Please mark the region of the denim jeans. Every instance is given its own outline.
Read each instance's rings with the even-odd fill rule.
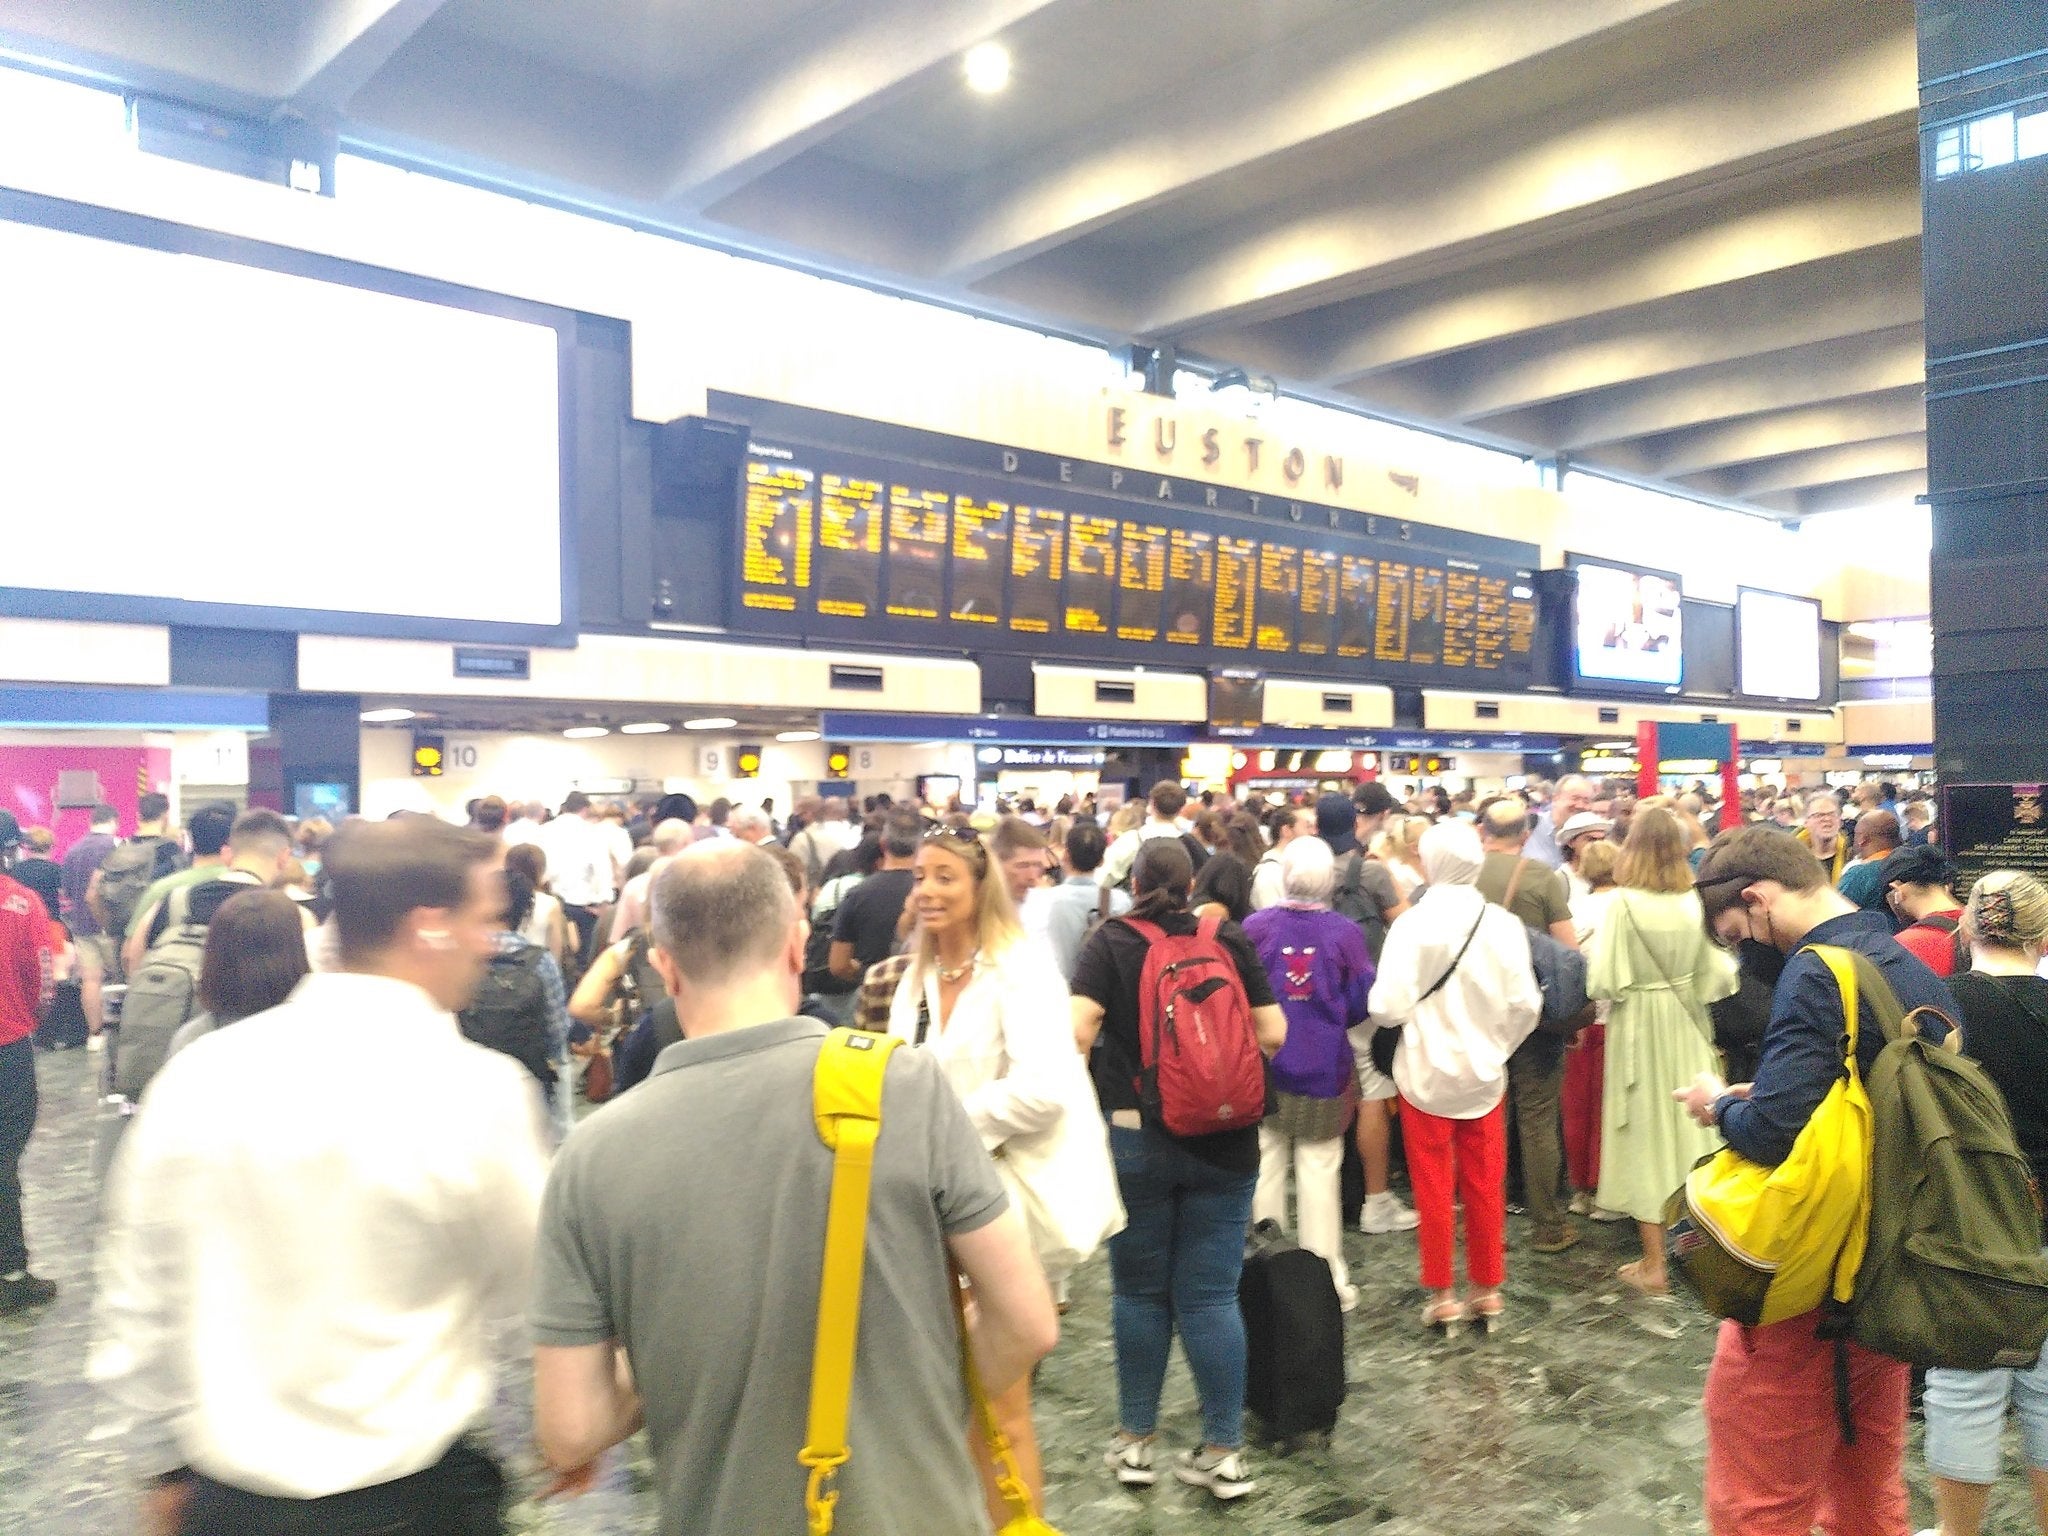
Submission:
[[[1136,1436],[1154,1433],[1173,1334],[1177,1327],[1201,1401],[1205,1443],[1222,1447],[1240,1446],[1246,1381],[1246,1340],[1237,1294],[1257,1173],[1225,1172],[1191,1155],[1166,1135],[1154,1131],[1111,1126],[1109,1135],[1128,1225],[1110,1243],[1113,1290],[1113,1329],[1117,1357],[1120,1428]]]

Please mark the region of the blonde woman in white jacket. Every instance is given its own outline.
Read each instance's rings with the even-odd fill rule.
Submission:
[[[906,967],[891,1000],[888,1032],[934,1053],[990,1152],[1000,1158],[1005,1142],[1051,1130],[1080,1093],[1094,1098],[1071,1032],[1068,989],[1047,948],[1026,938],[999,867],[972,831],[941,828],[927,835],[916,857],[909,908],[915,920]],[[1028,1377],[993,1402],[1020,1463],[1036,1509],[1042,1509],[1043,1473],[1033,1424]],[[997,1528],[1009,1512],[994,1488],[984,1452],[976,1451]]]
[[[1369,999],[1370,1022],[1353,1033],[1362,1048],[1376,1029],[1399,1030],[1391,1073],[1400,1090],[1403,1134],[1419,1227],[1422,1281],[1430,1296],[1422,1317],[1426,1327],[1445,1333],[1467,1319],[1484,1331],[1501,1315],[1505,1254],[1505,1097],[1508,1058],[1539,1020],[1541,1000],[1522,923],[1506,910],[1488,903],[1474,887],[1484,856],[1475,830],[1467,823],[1446,820],[1423,834],[1419,853],[1429,885],[1420,899],[1390,927]],[[1463,1203],[1467,1276],[1476,1293],[1460,1303],[1454,1283],[1455,1200]]]

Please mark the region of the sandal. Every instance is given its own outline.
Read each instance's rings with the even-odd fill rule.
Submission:
[[[1468,1317],[1465,1305],[1452,1297],[1425,1304],[1422,1316],[1423,1327],[1446,1338]]]
[[[1501,1324],[1505,1309],[1504,1301],[1499,1291],[1490,1291],[1473,1297],[1466,1307],[1467,1315],[1476,1332],[1482,1337],[1486,1337]]]
[[[1668,1282],[1658,1282],[1647,1280],[1642,1273],[1642,1261],[1634,1261],[1618,1267],[1617,1274],[1621,1281],[1643,1295],[1654,1298],[1668,1298],[1670,1294]]]

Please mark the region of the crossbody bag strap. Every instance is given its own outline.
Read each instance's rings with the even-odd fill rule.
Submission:
[[[1523,873],[1529,862],[1527,859],[1518,857],[1512,871],[1510,880],[1501,903],[1502,907],[1512,912],[1512,904],[1519,887]]]
[[[901,1042],[892,1037],[834,1028],[821,1048],[814,1076],[814,1114],[819,1138],[835,1155],[823,1256],[805,1445],[796,1459],[809,1471],[805,1499],[809,1536],[831,1536],[838,1497],[835,1476],[848,1459],[847,1431],[857,1343],[874,1151],[880,1128],[882,1088],[889,1055]]]
[[[1451,963],[1430,987],[1416,1001],[1416,1008],[1432,997],[1445,986],[1460,965],[1485,918],[1486,906],[1482,899],[1482,906],[1473,926]]]

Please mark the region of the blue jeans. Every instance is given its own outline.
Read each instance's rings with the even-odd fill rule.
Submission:
[[[1205,1443],[1223,1448],[1241,1446],[1246,1376],[1246,1341],[1237,1293],[1257,1174],[1224,1172],[1192,1156],[1163,1134],[1111,1125],[1109,1135],[1128,1226],[1109,1242],[1113,1285],[1113,1325],[1118,1371],[1120,1428],[1133,1435],[1153,1434],[1174,1332],[1177,1326],[1201,1402]]]

